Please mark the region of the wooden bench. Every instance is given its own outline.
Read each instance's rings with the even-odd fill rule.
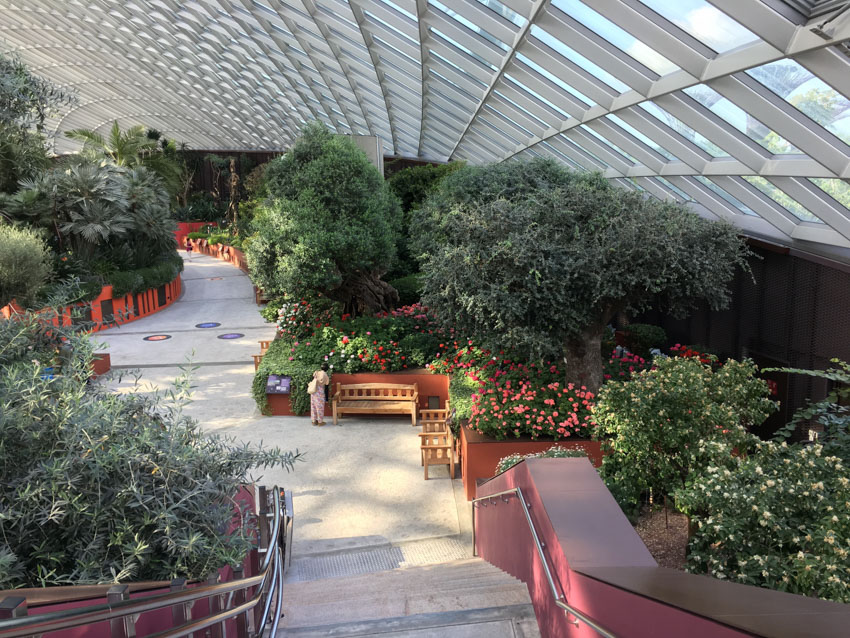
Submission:
[[[416,425],[417,417],[417,406],[419,397],[417,384],[408,385],[371,383],[365,384],[342,384],[336,383],[332,402],[333,422],[337,425],[339,416],[343,414],[411,414],[412,425]]]

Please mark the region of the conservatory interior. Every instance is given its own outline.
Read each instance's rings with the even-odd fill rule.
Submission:
[[[850,625],[850,268],[850,2],[839,0],[1,0],[0,28],[0,638],[225,638],[367,636],[425,638],[847,636]]]

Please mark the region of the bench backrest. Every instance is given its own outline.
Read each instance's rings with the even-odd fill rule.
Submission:
[[[418,395],[418,384],[407,385],[397,384],[387,384],[371,383],[369,384],[336,384],[336,390],[335,395],[339,394],[339,400],[343,401],[350,400],[383,400],[414,401]]]

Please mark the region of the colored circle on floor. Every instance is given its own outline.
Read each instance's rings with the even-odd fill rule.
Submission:
[[[163,341],[171,338],[171,335],[158,334],[160,335],[151,335],[143,338],[143,340],[148,341]]]
[[[219,327],[221,324],[217,322],[203,322],[205,323],[200,323],[195,325],[196,328],[207,329],[212,328]]]
[[[224,334],[218,335],[217,339],[218,338],[227,340],[236,339],[246,336],[244,334],[240,333],[226,333]]]
[[[216,280],[220,280],[223,278],[221,277],[213,277],[211,278],[208,279],[212,281]]]

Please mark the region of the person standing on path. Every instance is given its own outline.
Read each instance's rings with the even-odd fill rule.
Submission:
[[[311,417],[312,425],[317,426],[321,426],[325,424],[324,419],[324,413],[326,398],[326,389],[330,381],[327,373],[328,367],[328,363],[323,363],[320,370],[315,371],[308,391],[311,395],[310,399],[311,403]]]

